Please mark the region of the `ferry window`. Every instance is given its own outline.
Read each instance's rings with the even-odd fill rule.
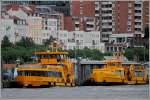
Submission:
[[[21,71],[21,76],[24,76],[25,74],[25,72],[23,71]]]
[[[48,71],[44,71],[44,76],[47,77],[48,77]]]
[[[44,55],[41,55],[41,58],[44,58]]]
[[[42,55],[37,55],[37,57],[41,59],[42,57]]]
[[[53,72],[55,73],[55,77],[59,77],[58,76],[57,72]]]
[[[62,77],[62,73],[60,72],[58,72],[58,76],[61,77]]]
[[[57,76],[55,74],[55,72],[51,72],[52,74],[51,73],[52,77],[53,77]]]
[[[142,77],[144,76],[144,72],[142,71],[135,71],[135,76]]]
[[[51,55],[47,55],[48,58],[51,58]]]
[[[123,70],[116,70],[115,73],[120,76],[123,76],[124,74]]]
[[[51,58],[56,58],[56,55],[51,55]]]
[[[37,71],[32,71],[31,74],[31,76],[41,76],[42,75],[41,72]]]
[[[56,72],[56,77],[59,77],[59,72]]]
[[[50,71],[48,71],[48,77],[51,77],[52,76],[52,72]]]
[[[20,76],[24,76],[24,71],[18,71],[18,75]]]
[[[18,75],[18,76],[22,76],[20,71],[17,71]]]
[[[116,66],[121,66],[121,63],[118,62],[117,64],[116,62]]]
[[[44,59],[45,57],[47,60],[48,56],[49,55],[44,55]]]
[[[109,66],[115,66],[115,64],[111,63],[109,64],[107,65]]]
[[[29,76],[29,72],[27,71],[25,71],[25,76]]]
[[[64,67],[66,65],[62,64],[57,64],[60,66]]]
[[[42,76],[43,77],[48,76],[47,73],[47,71],[37,71],[36,74],[37,72],[37,76]]]

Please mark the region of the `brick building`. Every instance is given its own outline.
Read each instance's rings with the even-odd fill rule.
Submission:
[[[71,4],[70,2],[71,16],[64,19],[66,19],[65,24],[65,29],[71,31],[94,31],[95,29],[95,5],[94,1],[72,1]]]

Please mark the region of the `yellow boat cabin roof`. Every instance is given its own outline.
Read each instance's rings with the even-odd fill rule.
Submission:
[[[58,51],[54,52],[48,51],[42,51],[40,52],[33,52],[33,54],[40,54],[38,55],[42,54],[40,55],[45,54],[43,55],[49,54],[51,54],[58,55],[56,54],[60,55],[58,54],[63,55],[67,55],[69,53],[67,52],[62,52]]]
[[[22,65],[17,68],[18,71],[29,70],[43,71],[46,70],[55,70],[53,69],[58,70],[62,70],[62,66],[58,65],[56,66],[52,65],[48,65],[34,64],[25,64],[27,65]]]
[[[110,60],[106,60],[105,63],[121,63],[123,61],[119,60],[114,59]]]

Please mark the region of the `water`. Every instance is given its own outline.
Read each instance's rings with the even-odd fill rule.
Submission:
[[[149,85],[121,85],[119,86],[89,86],[71,87],[60,87],[42,88],[10,88],[2,89],[1,94],[2,94],[2,98],[11,99],[9,98],[16,99],[32,99],[30,98],[39,99],[132,99],[141,100],[148,99],[149,97]]]

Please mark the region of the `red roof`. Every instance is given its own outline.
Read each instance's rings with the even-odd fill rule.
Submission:
[[[8,10],[12,9],[12,11],[16,11],[19,10],[19,5],[9,5],[5,8]]]
[[[16,67],[16,64],[3,64],[3,68],[6,69],[11,69]]]
[[[10,16],[10,19],[14,19],[19,20],[20,18],[16,16]]]

